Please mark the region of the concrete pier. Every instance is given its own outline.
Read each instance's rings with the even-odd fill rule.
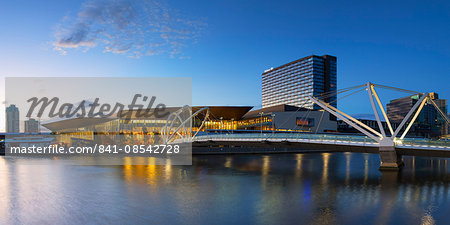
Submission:
[[[382,170],[397,170],[401,168],[403,166],[402,155],[397,152],[395,148],[395,146],[380,146],[379,148],[379,152],[381,163],[379,169]]]
[[[403,165],[402,156],[396,151],[395,142],[388,138],[383,139],[380,142],[379,151],[380,161],[381,161],[379,169],[382,170],[396,170],[400,169]]]

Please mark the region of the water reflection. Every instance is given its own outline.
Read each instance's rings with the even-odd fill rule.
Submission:
[[[10,179],[9,174],[10,176],[9,166],[6,160],[2,157],[0,157],[0,175],[1,173],[0,180],[0,218],[7,218],[8,209],[9,207],[7,206],[11,205],[10,199],[10,195],[9,190],[11,189],[10,186]]]
[[[449,190],[450,172],[447,159],[434,158],[404,157],[405,167],[400,172],[392,171],[382,172],[378,171],[379,161],[378,155],[347,153],[325,153],[319,154],[226,155],[194,156],[192,166],[156,165],[94,166],[80,166],[66,165],[63,160],[49,160],[46,164],[35,166],[27,165],[26,161],[0,156],[0,224],[11,223],[159,223],[177,223],[204,224],[213,221],[217,224],[240,223],[262,223],[266,224],[301,223],[328,224],[332,223],[359,224],[371,221],[376,224],[433,224],[437,221],[445,221],[450,210],[450,194]],[[140,158],[142,164],[152,164],[152,158]],[[130,162],[131,158],[123,158],[125,163]]]
[[[345,154],[344,152],[346,165],[345,180],[345,184],[347,185],[349,184],[350,176],[350,164],[351,156],[352,154],[348,152],[346,152]]]

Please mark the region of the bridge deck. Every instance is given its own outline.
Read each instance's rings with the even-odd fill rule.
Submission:
[[[307,152],[311,151],[315,152],[319,151],[324,152],[356,152],[379,153],[379,144],[364,136],[319,135],[309,134],[292,135],[292,134],[282,136],[278,134],[273,135],[269,134],[263,134],[259,135],[251,134],[215,134],[213,135],[206,135],[195,137],[193,145],[195,153],[254,153],[265,152],[269,153],[286,152]],[[445,141],[441,142],[421,139],[406,139],[401,143],[397,143],[396,148],[399,153],[403,155],[431,156],[440,157],[450,157],[450,143]]]

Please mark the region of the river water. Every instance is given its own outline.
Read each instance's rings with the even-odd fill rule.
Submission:
[[[193,166],[89,166],[69,165],[61,160],[50,160],[40,165],[30,165],[25,159],[21,160],[9,157],[0,157],[0,224],[207,224],[448,224],[450,216],[450,171],[448,159],[416,157],[404,157],[405,167],[399,172],[379,172],[379,155],[356,153],[232,155],[193,156]]]

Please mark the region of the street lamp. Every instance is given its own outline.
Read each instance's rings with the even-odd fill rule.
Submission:
[[[262,117],[264,113],[265,112],[260,112],[261,117],[260,118],[260,125],[261,139],[262,137],[262,126],[263,120],[262,122]]]
[[[232,123],[231,126],[231,131],[233,135],[234,125],[234,118],[231,118]]]
[[[274,135],[275,125],[274,120],[275,114],[273,113],[271,114],[272,118],[272,137]]]
[[[222,123],[223,117],[220,117],[220,126],[219,127],[220,131],[220,135],[222,133],[223,125],[223,121]]]

